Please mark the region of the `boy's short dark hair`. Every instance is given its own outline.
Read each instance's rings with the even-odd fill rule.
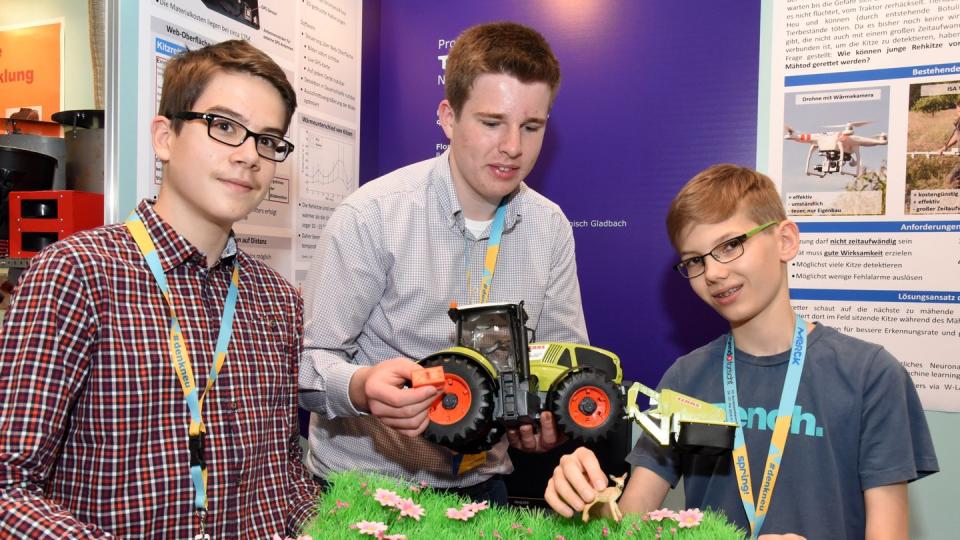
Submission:
[[[445,96],[457,117],[468,99],[473,83],[482,74],[507,74],[524,83],[546,82],[551,91],[551,104],[556,95],[560,82],[560,68],[550,46],[541,34],[529,27],[511,22],[500,22],[477,25],[466,30],[458,36],[446,62],[445,75]]]
[[[666,220],[668,234],[673,247],[679,250],[680,237],[690,225],[717,223],[730,218],[742,208],[752,220],[758,224],[786,220],[786,214],[779,194],[772,180],[767,176],[752,169],[732,164],[718,164],[707,168],[688,181],[672,201]]]
[[[246,41],[240,40],[229,40],[198,49],[181,52],[169,60],[165,68],[161,97],[158,114],[172,119],[176,113],[191,110],[213,76],[223,72],[248,74],[262,78],[276,88],[280,95],[285,107],[284,132],[287,128],[297,105],[295,92],[284,72],[269,56]],[[183,120],[173,119],[172,126],[175,133],[179,133]]]

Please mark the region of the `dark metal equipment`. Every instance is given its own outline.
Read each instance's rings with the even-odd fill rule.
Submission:
[[[9,252],[7,243],[9,238],[9,210],[8,198],[10,193],[14,191],[31,191],[51,189],[57,165],[57,159],[51,156],[28,150],[0,146],[0,255],[7,256]]]
[[[66,151],[65,189],[96,193],[103,193],[104,175],[104,110],[73,110],[59,112],[52,115],[53,120],[66,127],[70,128],[64,136]]]

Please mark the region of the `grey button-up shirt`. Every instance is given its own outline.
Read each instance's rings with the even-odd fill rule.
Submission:
[[[416,360],[455,344],[455,326],[446,314],[451,300],[461,305],[477,303],[489,229],[476,238],[465,229],[446,154],[405,167],[362,186],[339,206],[325,227],[305,285],[306,311],[305,344],[300,373],[300,405],[311,410],[309,468],[318,475],[345,470],[374,471],[437,487],[471,486],[494,474],[512,472],[505,438],[490,451],[485,464],[459,477],[452,472],[451,452],[423,439],[403,436],[354,408],[348,396],[349,381],[356,370],[400,355]],[[503,235],[489,301],[524,301],[529,318],[528,326],[536,330],[538,340],[587,343],[574,250],[573,231],[561,208],[523,184],[508,203]]]

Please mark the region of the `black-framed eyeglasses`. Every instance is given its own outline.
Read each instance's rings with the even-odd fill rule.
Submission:
[[[752,229],[743,234],[727,240],[714,247],[710,252],[684,259],[672,267],[684,277],[688,279],[696,278],[705,272],[706,266],[705,258],[709,255],[720,263],[728,263],[744,255],[744,245],[745,241],[771,226],[780,222],[771,221]]]
[[[207,122],[209,137],[224,144],[234,147],[239,147],[250,137],[254,138],[257,153],[262,157],[271,161],[280,162],[284,161],[294,149],[294,145],[290,142],[277,135],[254,132],[235,120],[213,113],[203,113],[188,111],[184,111],[175,114],[173,118],[181,120],[203,120]]]

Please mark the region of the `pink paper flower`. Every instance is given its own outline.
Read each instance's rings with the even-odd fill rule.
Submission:
[[[682,510],[677,516],[678,524],[680,528],[690,528],[698,526],[702,520],[703,514],[698,508]]]
[[[446,516],[451,519],[458,520],[466,521],[473,517],[475,513],[465,509],[448,508],[446,512]]]
[[[392,507],[396,507],[402,500],[395,492],[377,487],[374,497],[375,500],[383,506]]]
[[[400,517],[410,517],[418,521],[425,513],[424,509],[419,505],[415,503],[410,497],[406,499],[402,499],[396,506],[400,511]]]
[[[407,536],[402,534],[397,534],[395,535],[390,535],[382,536],[383,540],[407,540]]]
[[[462,508],[465,510],[469,510],[475,514],[481,511],[489,508],[489,504],[485,501],[480,502],[473,502],[464,504]]]
[[[602,536],[606,537],[609,536],[609,530],[607,527],[603,527],[602,530]]]
[[[351,526],[351,528],[356,528],[361,534],[374,536],[378,537],[382,537],[383,533],[388,529],[388,526],[381,522],[361,521]]]
[[[650,520],[659,522],[665,519],[675,519],[676,514],[670,510],[665,508],[663,508],[658,510],[652,511],[647,514],[647,516]]]

